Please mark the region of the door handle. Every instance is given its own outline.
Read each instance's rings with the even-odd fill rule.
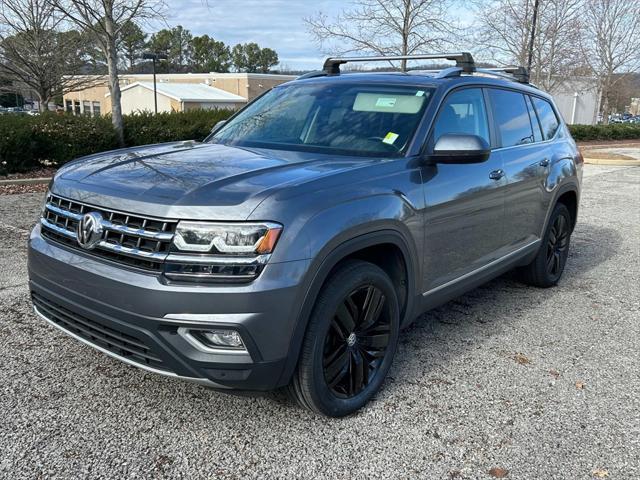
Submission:
[[[548,158],[542,159],[539,163],[540,166],[545,167],[549,166],[550,162]]]
[[[498,180],[502,179],[505,175],[505,173],[502,169],[498,169],[491,172],[490,171],[489,178],[493,180]]]

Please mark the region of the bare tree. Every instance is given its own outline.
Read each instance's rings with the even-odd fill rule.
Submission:
[[[109,80],[108,82],[112,106],[112,121],[120,144],[124,146],[124,136],[121,103],[121,94],[118,73],[118,43],[121,31],[130,21],[150,19],[161,16],[164,5],[163,0],[49,0],[64,16],[84,31],[92,34],[106,58],[107,62]]]
[[[584,34],[582,43],[585,61],[594,74],[598,77],[601,95],[601,112],[603,116],[603,121],[607,123],[611,108],[611,100],[614,90],[628,75],[640,69],[640,3],[627,0],[588,0],[584,12]]]
[[[56,13],[47,0],[2,0],[0,4],[0,74],[8,83],[4,90],[19,89],[33,90],[38,98],[40,111],[47,111],[49,103],[54,96],[88,86],[94,79],[77,76],[86,66],[83,60],[81,35],[74,31],[60,31],[62,17]]]
[[[314,39],[324,51],[330,54],[341,55],[356,52],[362,52],[380,55],[407,55],[431,52],[451,45],[453,25],[447,14],[448,8],[453,5],[453,0],[355,0],[353,8],[345,10],[333,19],[321,13],[313,17],[303,19]],[[401,70],[406,71],[406,61],[402,61]]]
[[[579,46],[581,27],[580,17],[585,0],[541,0],[533,46],[533,58],[531,76],[532,81],[546,90],[550,90],[565,77],[580,68],[582,64]],[[533,18],[533,0],[494,0],[490,2],[477,1],[479,27],[476,42],[486,46],[484,54],[487,60],[504,65],[508,64],[527,65],[528,49]]]

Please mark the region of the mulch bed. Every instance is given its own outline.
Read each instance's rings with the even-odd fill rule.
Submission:
[[[55,168],[48,167],[46,168],[42,168],[24,173],[14,173],[6,175],[0,175],[0,180],[24,179],[33,178],[37,178],[52,177],[55,173],[57,169]]]
[[[0,186],[0,196],[4,195],[8,195],[30,193],[43,193],[47,191],[48,184],[43,184],[17,185],[6,185]]]

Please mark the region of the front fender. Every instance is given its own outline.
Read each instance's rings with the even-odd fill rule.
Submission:
[[[287,364],[279,383],[283,385],[287,384],[295,368],[311,311],[320,290],[333,269],[342,259],[359,250],[376,245],[385,244],[392,244],[399,248],[402,253],[407,269],[408,291],[405,318],[401,319],[404,325],[414,312],[414,302],[422,267],[419,252],[423,241],[422,214],[400,195],[378,195],[331,206],[309,218],[297,235],[292,235],[286,246],[295,249],[305,249],[312,260],[300,290],[301,297],[296,301],[298,319],[289,349]]]

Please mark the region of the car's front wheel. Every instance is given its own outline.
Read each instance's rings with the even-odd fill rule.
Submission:
[[[325,415],[337,417],[350,414],[365,405],[379,389],[390,367],[397,346],[399,331],[399,310],[397,296],[392,282],[383,270],[368,262],[355,260],[346,262],[328,279],[317,298],[307,330],[298,366],[290,386],[290,391],[302,406]]]

